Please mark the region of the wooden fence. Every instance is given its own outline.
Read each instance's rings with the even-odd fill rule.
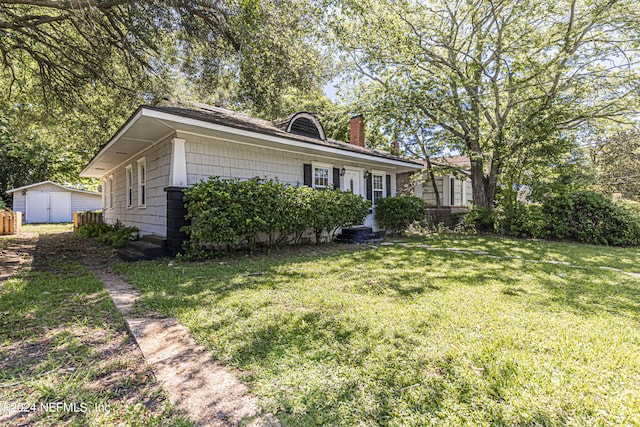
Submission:
[[[21,234],[22,216],[22,212],[0,211],[0,235],[6,235]]]
[[[83,211],[81,212],[74,212],[73,224],[74,226],[74,231],[81,227],[90,223],[103,223],[103,215],[101,211]]]

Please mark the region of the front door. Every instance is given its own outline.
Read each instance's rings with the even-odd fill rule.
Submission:
[[[346,191],[362,196],[364,195],[363,191],[362,178],[362,172],[358,170],[346,170],[342,180],[341,190]]]

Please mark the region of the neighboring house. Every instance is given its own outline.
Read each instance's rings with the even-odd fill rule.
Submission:
[[[25,223],[51,223],[72,222],[74,211],[97,210],[102,209],[102,194],[68,187],[51,181],[45,181],[10,190],[6,192],[13,195],[13,211],[23,213],[23,219]]]
[[[446,157],[436,158],[431,161],[435,176],[435,182],[440,197],[441,207],[447,207],[466,208],[472,201],[472,189],[470,175],[470,160],[468,156],[459,155]],[[437,207],[436,197],[432,182],[425,168],[422,173],[420,182],[416,186],[416,193],[421,194],[428,207]]]
[[[168,252],[173,255],[180,248],[184,235],[178,231],[185,224],[181,190],[211,176],[246,179],[255,177],[272,178],[293,185],[306,185],[316,188],[337,188],[355,193],[372,201],[372,212],[364,224],[376,228],[374,207],[380,198],[396,195],[396,174],[419,171],[423,167],[420,162],[402,158],[381,150],[364,148],[364,122],[361,116],[351,118],[350,143],[328,139],[319,120],[312,114],[303,112],[274,123],[253,118],[218,107],[199,105],[199,109],[141,106],[113,137],[99,151],[81,173],[82,177],[102,178],[105,198],[104,218],[107,223],[121,222],[138,228],[141,235],[155,235],[166,239]]]

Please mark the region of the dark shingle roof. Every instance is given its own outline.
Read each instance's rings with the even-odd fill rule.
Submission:
[[[246,115],[219,107],[209,106],[200,106],[199,110],[187,108],[171,106],[143,106],[143,108],[164,112],[187,118],[198,120],[209,123],[227,126],[238,129],[304,142],[315,145],[329,147],[352,152],[366,154],[378,157],[396,160],[414,164],[421,164],[420,161],[397,156],[385,151],[377,149],[369,149],[333,139],[322,140],[294,134],[286,132],[282,127],[282,121],[279,121],[275,124],[265,120],[250,117]]]

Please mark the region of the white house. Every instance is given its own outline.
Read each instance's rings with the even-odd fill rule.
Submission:
[[[24,223],[51,223],[72,222],[74,211],[97,210],[102,209],[102,194],[68,187],[51,181],[45,181],[10,190],[6,192],[13,195],[13,211],[23,213]]]
[[[364,148],[364,122],[361,116],[351,118],[350,143],[328,139],[319,120],[311,113],[298,113],[285,120],[275,123],[253,118],[218,107],[199,105],[196,109],[168,106],[161,107],[141,106],[110,140],[105,144],[83,170],[80,176],[102,178],[103,184],[105,221],[110,224],[118,220],[124,224],[137,227],[142,235],[154,235],[165,239],[169,255],[179,251],[184,235],[178,231],[185,223],[181,190],[211,176],[246,179],[255,177],[275,178],[284,183],[322,188],[331,187],[351,191],[372,201],[372,211],[365,224],[375,228],[375,205],[380,198],[396,194],[396,174],[419,171],[423,166],[420,162],[399,157],[384,151]]]

